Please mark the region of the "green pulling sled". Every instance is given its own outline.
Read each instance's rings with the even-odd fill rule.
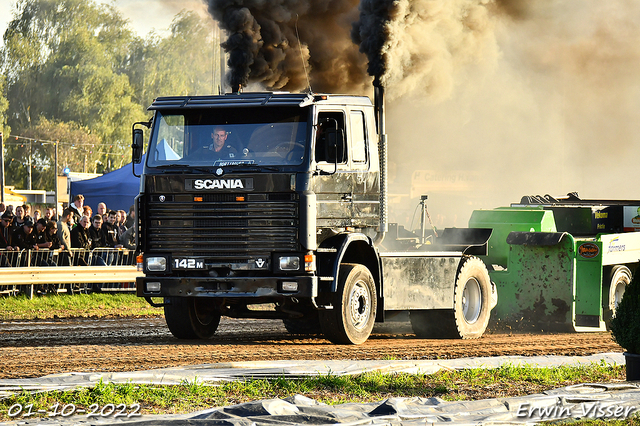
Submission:
[[[509,207],[474,211],[469,222],[469,228],[492,228],[493,233],[489,241],[488,255],[483,258],[490,270],[490,278],[497,286],[498,302],[492,313],[492,323],[495,328],[518,330],[559,331],[605,331],[640,261],[640,218],[640,201],[606,200],[582,200],[574,193],[565,198],[556,199],[549,196],[525,197],[520,202]]]

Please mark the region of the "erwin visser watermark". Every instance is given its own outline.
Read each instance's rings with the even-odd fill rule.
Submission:
[[[528,403],[523,403],[519,405],[517,412],[517,417],[529,419],[536,419],[545,420],[554,419],[577,418],[610,419],[623,419],[627,418],[632,414],[637,411],[637,407],[633,406],[616,404],[606,404],[599,401],[582,402],[578,404],[568,405],[564,405],[559,399],[556,405],[544,406],[533,406]]]

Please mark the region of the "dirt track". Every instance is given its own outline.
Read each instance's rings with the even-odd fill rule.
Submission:
[[[310,338],[292,338],[278,320],[241,320],[223,319],[215,338],[207,341],[179,341],[173,338],[166,328],[163,317],[138,319],[94,320],[70,320],[0,323],[0,378],[14,378],[37,377],[49,374],[76,371],[129,371],[174,366],[235,361],[305,359],[426,359],[508,355],[586,355],[604,352],[622,352],[622,348],[613,342],[609,333],[555,334],[489,334],[478,340],[427,340],[414,338],[408,323],[393,323],[376,326],[374,333],[365,344],[358,346],[336,346],[320,337]]]

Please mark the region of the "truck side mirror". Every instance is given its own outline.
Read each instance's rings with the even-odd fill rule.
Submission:
[[[143,129],[133,129],[132,142],[131,149],[132,147],[132,162],[135,164],[139,164],[142,158],[144,141],[143,140]]]
[[[331,128],[327,129],[325,150],[326,148],[326,158],[328,162],[332,162],[336,164],[343,162],[344,158],[344,147],[345,143],[344,136],[342,129]]]

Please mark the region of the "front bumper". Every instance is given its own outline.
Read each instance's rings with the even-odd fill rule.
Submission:
[[[307,298],[318,297],[318,280],[317,276],[267,277],[160,277],[146,276],[136,278],[137,297],[205,297],[222,298],[271,300],[275,301],[290,298]],[[156,292],[147,291],[147,283],[160,283],[160,291]],[[297,291],[288,291],[283,289],[283,283],[293,283],[297,283]]]

